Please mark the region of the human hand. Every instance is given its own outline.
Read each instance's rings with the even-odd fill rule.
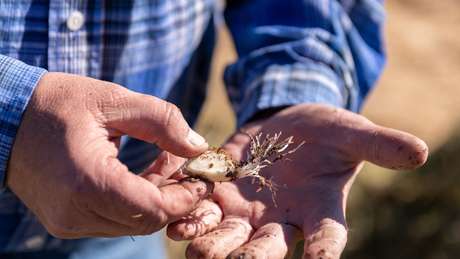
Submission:
[[[190,129],[178,108],[174,105],[154,97],[135,93],[115,84],[83,77],[60,73],[47,73],[40,81],[27,107],[15,140],[7,172],[7,185],[38,218],[48,231],[56,237],[65,238],[77,238],[93,236],[114,236],[148,234],[158,230],[169,222],[176,220],[190,212],[200,200],[208,194],[209,185],[202,182],[176,182],[162,186],[158,186],[172,175],[184,161],[183,157],[193,157],[207,149],[207,142]],[[133,174],[116,158],[121,135],[128,135],[157,145],[173,154],[165,152],[140,176]]]
[[[206,200],[189,216],[168,226],[168,235],[175,240],[193,239],[186,251],[187,258],[268,258],[284,258],[300,239],[305,239],[304,258],[339,258],[346,244],[347,230],[345,219],[346,200],[351,186],[364,160],[392,169],[413,169],[423,164],[427,158],[428,149],[423,141],[407,133],[375,125],[364,117],[351,112],[322,105],[305,104],[287,108],[266,120],[252,123],[241,130],[253,135],[262,132],[271,134],[281,131],[285,137],[293,136],[295,141],[307,141],[304,145],[288,158],[292,161],[280,162],[264,169],[261,173],[279,186],[276,196],[277,208],[272,201],[272,195],[268,189],[256,192],[258,185],[251,183],[251,179],[245,178],[236,181],[216,184],[212,197],[213,202]],[[223,146],[237,160],[243,157],[248,147],[249,137],[242,133],[237,133]]]

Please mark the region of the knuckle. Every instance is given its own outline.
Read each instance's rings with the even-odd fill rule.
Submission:
[[[365,150],[372,160],[377,161],[381,161],[380,146],[379,140],[380,134],[378,130],[372,130],[369,135],[370,135],[370,138],[367,145],[367,150]]]
[[[158,137],[157,144],[162,145],[166,145],[175,139],[181,138],[185,136],[188,131],[188,126],[179,108],[174,104],[167,102],[163,102],[162,106],[159,110],[161,114],[159,115],[159,119],[157,122],[159,126],[157,129],[160,134],[157,135],[164,137]]]
[[[101,96],[95,100],[97,107],[95,117],[103,121],[101,122],[108,123],[114,121],[122,120],[126,115],[126,111],[128,111],[130,100],[129,92],[124,88],[120,86],[113,84],[109,84],[106,88],[110,88]]]
[[[129,98],[129,97],[127,89],[117,85],[109,84],[108,88],[109,88],[108,92],[107,93],[108,95],[106,99],[108,103],[118,107],[120,105],[126,104],[126,103]]]
[[[165,102],[165,118],[164,125],[168,128],[175,125],[176,125],[177,121],[182,118],[182,114],[179,108],[174,104],[167,102]]]

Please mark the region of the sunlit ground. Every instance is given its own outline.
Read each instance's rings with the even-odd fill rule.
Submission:
[[[379,124],[407,131],[420,137],[428,143],[432,154],[427,165],[417,172],[394,172],[370,165],[366,165],[352,191],[348,211],[348,218],[350,230],[349,242],[343,258],[425,258],[430,259],[457,258],[460,254],[460,141],[460,36],[460,2],[456,0],[389,0],[387,4],[388,15],[386,28],[389,61],[385,72],[378,86],[368,99],[363,112],[369,118]],[[228,34],[221,32],[213,66],[214,72],[210,83],[209,96],[197,126],[198,131],[206,137],[211,144],[218,146],[231,134],[234,128],[234,117],[229,105],[221,79],[224,66],[236,58]],[[170,258],[183,258],[186,242],[167,241]]]

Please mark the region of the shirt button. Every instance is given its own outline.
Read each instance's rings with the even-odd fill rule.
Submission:
[[[69,30],[74,31],[76,31],[80,29],[83,25],[85,20],[84,16],[81,12],[77,11],[73,11],[68,18],[66,23]]]
[[[25,245],[26,247],[31,249],[35,249],[39,248],[43,246],[45,242],[45,239],[42,237],[38,235],[30,238],[25,241]]]

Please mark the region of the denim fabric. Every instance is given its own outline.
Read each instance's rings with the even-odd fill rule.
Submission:
[[[164,240],[160,232],[153,235],[139,237],[105,238],[100,238],[86,239],[77,241],[73,241],[73,245],[72,249],[48,250],[30,252],[8,253],[0,253],[0,259],[125,259],[129,258],[138,259],[161,259],[168,258],[164,248]]]

